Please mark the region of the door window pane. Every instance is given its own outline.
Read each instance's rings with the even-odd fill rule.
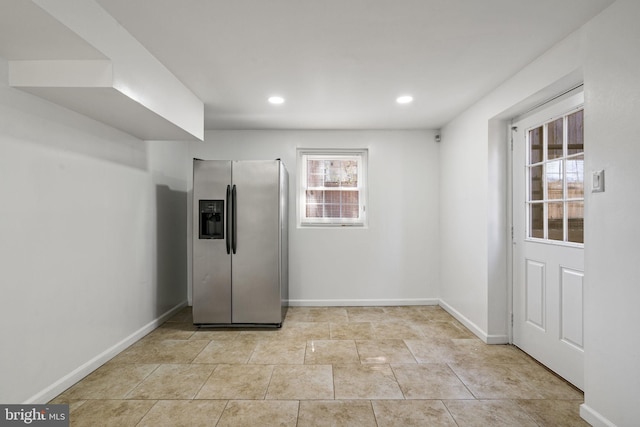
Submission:
[[[563,203],[548,203],[548,240],[555,240],[564,241],[564,222],[563,207]]]
[[[557,160],[546,164],[546,171],[547,189],[548,193],[547,198],[550,200],[554,200],[563,199],[563,182],[564,184],[563,175],[562,160]]]
[[[540,203],[531,204],[529,210],[530,222],[529,226],[530,232],[529,237],[538,238],[544,238],[544,204]]]
[[[584,152],[583,129],[583,110],[581,110],[568,116],[567,123],[568,121],[568,141],[567,154],[568,156]]]
[[[533,201],[542,200],[544,196],[543,188],[543,165],[535,166],[530,168],[530,189],[529,200]]]
[[[576,243],[584,243],[584,202],[567,202],[568,230],[568,241]]]
[[[541,125],[540,127],[533,129],[529,131],[530,151],[529,160],[529,164],[533,164],[541,162],[543,159],[543,128]]]
[[[580,155],[566,160],[567,197],[569,199],[584,198],[584,156]]]
[[[563,125],[564,119],[560,118],[547,124],[547,130],[548,134],[547,139],[547,159],[555,159],[563,157]]]

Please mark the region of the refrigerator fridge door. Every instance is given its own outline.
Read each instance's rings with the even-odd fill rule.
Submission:
[[[279,165],[280,173],[280,225],[280,276],[281,298],[281,317],[284,321],[289,303],[289,298],[288,255],[288,229],[289,225],[288,220],[288,205],[289,183],[288,173],[283,163],[281,161]]]
[[[231,323],[231,257],[228,250],[230,245],[229,220],[229,200],[228,189],[231,182],[231,161],[203,161],[194,159],[193,230],[193,321],[197,324],[217,323],[226,324]],[[200,224],[204,221],[213,221],[213,224]]]
[[[236,190],[234,204],[236,215],[233,233],[236,237],[234,254],[232,258],[232,322],[244,324],[280,324],[282,320],[280,267],[281,263],[281,242],[280,238],[281,222],[281,198],[280,169],[281,161],[233,161],[233,184]]]

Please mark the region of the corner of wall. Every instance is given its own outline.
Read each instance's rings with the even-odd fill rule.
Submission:
[[[472,321],[465,316],[442,299],[440,299],[438,305],[450,314],[467,328],[480,339],[487,344],[509,344],[509,338],[507,334],[489,334]]]
[[[138,340],[148,334],[174,315],[181,309],[186,306],[186,301],[183,301],[166,312],[132,333],[128,336],[64,376],[49,386],[27,399],[23,404],[29,404],[46,403],[97,369],[112,358]]]
[[[592,427],[616,427],[616,425],[611,422],[599,413],[585,403],[580,405],[580,417],[589,423]]]

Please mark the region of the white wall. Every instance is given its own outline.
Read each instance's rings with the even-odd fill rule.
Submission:
[[[439,293],[443,306],[488,343],[508,342],[508,266],[504,260],[508,250],[507,164],[507,128],[508,119],[552,95],[555,91],[568,88],[580,81],[584,53],[583,34],[579,31],[565,39],[448,124],[443,128],[440,155],[441,280]]]
[[[605,169],[605,193],[586,194],[585,262],[585,402],[582,413],[592,425],[640,426],[640,409],[638,393],[640,389],[640,308],[640,224],[638,220],[640,209],[640,169],[637,164],[640,157],[639,119],[640,115],[640,28],[637,21],[640,16],[640,1],[619,0],[587,25],[587,60],[585,66],[585,116],[586,172]]]
[[[186,145],[182,143],[141,141],[94,121],[7,86],[7,62],[0,57],[0,334],[0,403],[45,402],[88,373],[155,324],[155,320],[186,300],[186,167],[174,159],[186,157]]]
[[[438,230],[438,148],[432,131],[210,131],[205,134],[205,143],[190,142],[190,158],[213,159],[267,159],[282,158],[290,174],[290,293],[291,305],[339,305],[436,303],[438,295],[439,265]],[[368,228],[297,228],[296,223],[296,147],[313,148],[369,148],[369,185]]]
[[[500,336],[502,319],[496,317],[495,311],[508,312],[508,301],[503,300],[504,286],[508,286],[508,277],[497,257],[500,252],[508,250],[508,240],[500,244],[500,232],[509,226],[509,213],[498,208],[501,204],[508,209],[504,179],[496,169],[504,171],[498,159],[504,154],[499,144],[508,144],[505,128],[509,119],[583,79],[585,95],[585,123],[586,173],[599,169],[606,170],[606,192],[598,194],[586,193],[585,276],[585,401],[580,414],[592,424],[598,426],[636,426],[640,421],[637,392],[640,388],[640,335],[637,330],[640,320],[638,279],[640,275],[640,227],[637,220],[640,209],[640,168],[636,165],[640,154],[637,126],[640,115],[640,84],[637,79],[640,68],[640,28],[636,22],[640,14],[640,3],[632,0],[619,0],[581,29],[558,44],[443,128],[440,153],[441,167],[441,285],[439,294],[444,305],[487,341]]]

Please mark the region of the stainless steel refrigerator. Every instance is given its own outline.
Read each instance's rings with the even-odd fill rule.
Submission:
[[[286,313],[288,302],[288,172],[281,161],[226,161],[193,159],[193,324],[210,326],[237,325],[266,325],[281,326]]]

